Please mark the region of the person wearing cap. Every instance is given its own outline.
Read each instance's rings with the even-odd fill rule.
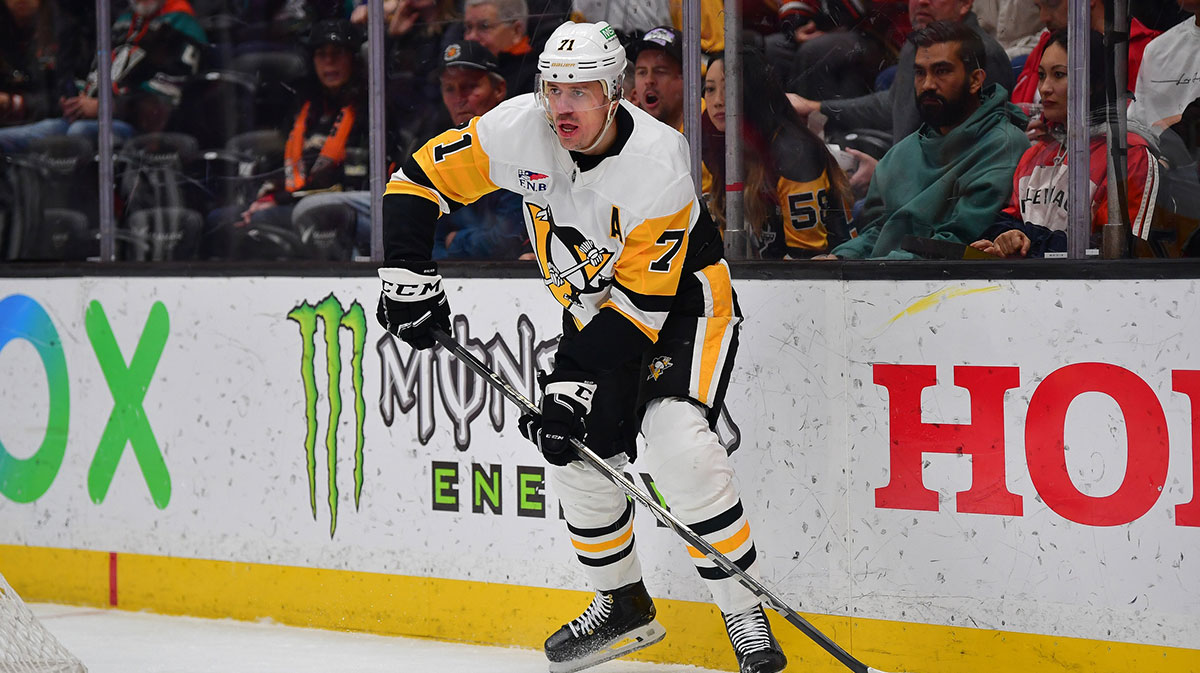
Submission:
[[[521,214],[521,199],[511,192],[496,191],[438,220],[433,259],[514,260],[527,249],[527,238]],[[488,49],[473,41],[453,41],[443,48],[438,71],[442,100],[450,124],[461,125],[490,110],[506,98],[506,83],[498,71],[495,58]],[[356,248],[363,254],[370,249],[370,192],[355,191],[312,195],[300,201],[292,215],[293,225],[301,234],[312,229],[320,218],[355,218]]]
[[[629,55],[634,61],[634,86],[631,98],[635,104],[660,121],[683,133],[684,129],[684,104],[682,34],[672,26],[664,25],[652,28],[629,47]],[[707,193],[711,188],[712,177],[707,165],[701,164],[703,192]]]
[[[542,285],[563,313],[563,330],[551,373],[514,384],[532,392],[537,381],[543,385],[540,414],[521,416],[518,427],[541,451],[582,571],[596,592],[589,607],[546,639],[545,649],[551,673],[573,672],[654,644],[665,635],[643,580],[632,528],[633,504],[621,489],[579,458],[572,441],[581,440],[619,472],[633,459],[650,475],[674,514],[750,576],[757,575],[757,551],[725,448],[715,431],[737,348],[741,317],[719,231],[696,195],[685,137],[621,98],[627,55],[608,23],[565,23],[554,31],[539,58],[536,93],[514,97],[465,125],[435,136],[390,177],[383,200],[384,258],[377,318],[386,330],[415,349],[433,348],[450,330],[450,307],[432,252],[438,219],[501,188],[517,193]],[[742,673],[776,673],[787,665],[756,594],[694,549],[691,560],[720,610]],[[646,442],[639,454],[638,432]]]
[[[367,129],[365,69],[358,56],[361,38],[349,20],[335,19],[315,23],[306,44],[312,53],[312,76],[302,91],[285,145],[282,178],[267,180],[260,188],[257,199],[244,208],[236,205],[218,209],[209,215],[206,235],[210,252],[220,255],[237,228],[253,224],[264,224],[276,227],[289,227],[297,200],[315,193],[357,187],[366,176],[348,176],[345,169],[348,150],[353,148],[365,150]]]

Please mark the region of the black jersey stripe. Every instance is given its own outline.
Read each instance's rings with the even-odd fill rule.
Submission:
[[[612,288],[618,290],[638,309],[645,312],[669,312],[675,300],[675,295],[648,295],[635,292],[622,285],[614,280]]]
[[[696,566],[698,574],[705,580],[717,580],[730,578],[731,575],[718,567]],[[756,550],[753,544],[743,556],[738,559],[733,561],[734,565],[743,571],[747,571],[756,559]]]
[[[569,532],[576,537],[587,538],[592,538],[601,537],[613,534],[626,527],[633,515],[633,505],[632,501],[627,501],[627,505],[625,510],[617,520],[617,521],[607,526],[596,528],[581,528],[573,526],[569,523],[567,525]]]

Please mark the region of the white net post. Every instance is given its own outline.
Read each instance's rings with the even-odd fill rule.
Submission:
[[[36,618],[28,607],[0,573],[0,673],[87,673],[84,665],[65,648]]]

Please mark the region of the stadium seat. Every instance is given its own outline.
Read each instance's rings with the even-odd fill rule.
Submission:
[[[59,208],[47,208],[42,213],[41,221],[35,226],[26,231],[26,235],[22,243],[21,259],[30,260],[86,261],[90,257],[97,257],[99,253],[98,230],[91,228],[87,214],[74,210]]]
[[[288,113],[295,107],[295,90],[293,85],[308,73],[308,62],[296,51],[261,51],[242,54],[235,57],[230,68],[251,78],[255,84],[252,129],[272,129],[284,126]]]
[[[131,214],[127,219],[124,229],[119,232],[118,241],[118,258],[130,261],[169,261],[190,260],[198,257],[203,218],[200,213],[186,208],[165,207],[140,210]]]

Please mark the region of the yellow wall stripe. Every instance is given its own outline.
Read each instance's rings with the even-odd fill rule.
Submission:
[[[118,554],[119,605],[124,609],[203,617],[253,620],[265,617],[295,625],[540,649],[546,636],[587,607],[593,593],[489,583],[400,576],[386,574],[127,554]],[[869,666],[886,670],[931,673],[1029,673],[1154,671],[1180,673],[1200,672],[1200,650],[944,626],[804,613],[803,617]],[[0,571],[27,601],[67,603],[102,607],[108,604],[109,553],[0,545]],[[736,671],[736,664],[717,609],[708,603],[657,599],[658,618],[669,633],[664,642],[635,654],[632,658]],[[846,668],[773,613],[774,631],[789,658],[789,669],[811,673],[846,673]]]
[[[633,529],[631,525],[625,533],[611,540],[598,543],[583,543],[578,541],[572,536],[572,545],[577,549],[584,552],[599,552],[613,549],[620,546],[630,539],[633,534]]]
[[[726,539],[716,543],[711,543],[714,548],[723,554],[729,554],[747,541],[750,535],[750,529],[747,521],[739,531],[732,536]],[[691,545],[687,545],[687,549],[690,555],[695,558],[705,558],[705,554]]]

